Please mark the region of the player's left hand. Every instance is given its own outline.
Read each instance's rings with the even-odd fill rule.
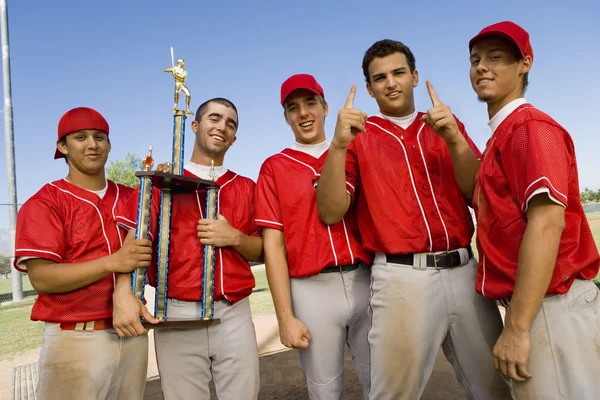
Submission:
[[[140,317],[153,324],[158,323],[158,319],[152,316],[142,301],[135,297],[130,289],[128,288],[122,290],[115,290],[113,297],[113,326],[119,337],[138,336],[146,334],[148,331],[141,323]]]
[[[228,222],[225,217],[219,214],[217,220],[209,219],[203,219],[199,220],[197,228],[198,236],[200,238],[200,242],[205,245],[212,245],[216,247],[223,247],[234,246],[238,244],[240,232],[231,226]]]
[[[457,138],[461,134],[456,121],[449,106],[444,105],[439,98],[430,82],[431,81],[426,81],[428,91],[433,107],[430,109],[421,117],[421,121],[430,126],[434,132],[448,143],[454,142]]]
[[[532,377],[532,375],[527,369],[527,365],[530,349],[530,338],[528,331],[519,332],[515,331],[506,325],[503,331],[496,343],[493,349],[494,367],[504,376],[519,382],[522,382]]]
[[[156,171],[159,172],[163,172],[167,173],[171,172],[171,164],[168,162],[164,162],[166,163],[161,163],[157,166]]]

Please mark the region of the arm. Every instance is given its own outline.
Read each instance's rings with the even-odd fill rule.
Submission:
[[[339,111],[334,136],[317,187],[316,194],[319,217],[326,224],[330,225],[341,221],[350,206],[351,201],[346,188],[346,160],[349,145],[358,133],[365,130],[366,115],[359,110],[353,108],[353,103],[356,90],[354,84],[344,107]]]
[[[554,202],[545,194],[538,194],[530,200],[526,215],[527,219],[527,225],[520,249],[515,289],[505,319],[505,327],[494,348],[494,362],[503,375],[519,381],[523,381],[531,376],[526,367],[529,355],[530,340],[529,335],[530,326],[538,310],[550,284],[555,266],[561,236],[565,225],[564,216],[564,207]]]
[[[141,323],[140,317],[142,317],[148,322],[155,324],[159,322],[148,310],[141,300],[136,298],[132,291],[131,284],[131,274],[127,273],[116,274],[116,281],[115,290],[113,294],[113,325],[117,333],[120,337],[129,336],[138,336],[149,332]]]
[[[457,134],[453,135],[451,139],[447,139],[446,141],[452,160],[455,179],[461,192],[467,199],[471,199],[473,195],[474,185],[475,179],[480,162],[465,137],[459,132]]]
[[[250,236],[246,235],[239,231],[235,231],[237,232],[237,238],[236,243],[232,246],[234,250],[241,254],[246,260],[251,261],[262,261],[263,257],[263,238],[260,236]]]
[[[289,272],[285,245],[284,232],[274,229],[264,228],[263,232],[265,252],[265,264],[267,277],[271,293],[275,307],[280,331],[280,337],[281,341],[286,347],[299,348],[306,348],[311,337],[309,331],[300,321],[295,318],[292,308]]]
[[[142,239],[133,240],[136,232],[130,231],[127,236],[125,245],[116,253],[93,260],[76,263],[56,263],[43,259],[30,259],[25,261],[32,285],[39,293],[63,293],[73,291],[89,285],[112,273],[127,273],[138,267],[146,267],[150,264],[151,256],[151,241]]]

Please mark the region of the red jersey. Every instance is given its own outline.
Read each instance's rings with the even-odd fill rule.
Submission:
[[[102,199],[96,194],[72,184],[63,179],[45,185],[20,208],[17,219],[15,250],[15,268],[22,272],[26,271],[22,258],[41,258],[57,263],[78,263],[97,259],[111,254],[120,249],[124,237],[115,223],[115,210],[128,199],[133,189],[107,181],[107,192]],[[114,278],[111,274],[85,287],[66,293],[39,294],[32,309],[31,319],[49,322],[85,322],[113,317],[112,296],[114,288]]]
[[[327,155],[326,151],[319,159],[303,152],[287,148],[280,153],[269,157],[262,165],[257,182],[256,195],[256,222],[258,226],[280,230],[284,232],[290,276],[296,278],[311,276],[320,273],[324,268],[349,265],[359,262],[370,264],[373,259],[364,250],[360,242],[355,207],[351,208],[343,219],[339,223],[332,225],[323,224],[319,219],[316,201],[316,184]]]
[[[168,288],[168,297],[186,301],[201,301],[202,277],[204,257],[204,246],[200,241],[197,234],[198,221],[206,217],[206,190],[200,190],[184,193],[174,193],[172,198],[170,237]],[[260,236],[260,230],[254,223],[254,181],[227,170],[217,181],[219,188],[217,200],[218,204],[218,213],[224,216],[232,227],[249,236]],[[248,261],[231,247],[216,248],[214,301],[225,299],[234,303],[250,295],[255,284],[254,278]],[[156,265],[158,246],[157,236],[160,205],[160,190],[153,187],[150,220],[150,238],[153,242],[153,262],[147,271],[150,284],[156,287]],[[116,219],[119,224],[130,229],[135,229],[137,219],[139,187],[127,203],[118,211]],[[197,177],[185,168],[184,176]]]
[[[401,254],[446,251],[469,246],[474,229],[473,222],[466,201],[455,180],[451,157],[445,141],[433,132],[429,126],[419,120],[423,113],[419,113],[414,121],[406,130],[381,117],[370,117],[365,124],[366,131],[358,134],[348,147],[346,163],[346,178],[350,185],[350,192],[354,199],[354,187],[357,191],[358,222],[364,247],[368,251],[390,254]],[[478,157],[480,153],[465,131],[462,123],[457,120],[459,128]]]
[[[550,117],[529,104],[521,104],[499,125],[488,142],[476,179],[473,203],[476,211],[478,228],[477,243],[480,257],[476,288],[479,293],[494,300],[510,297],[514,289],[518,264],[518,256],[527,224],[526,212],[528,201],[542,189],[548,192],[552,199],[565,207],[565,227],[561,237],[555,269],[547,294],[566,293],[575,279],[592,279],[598,274],[600,257],[580,201],[577,167],[573,142],[568,132]]]

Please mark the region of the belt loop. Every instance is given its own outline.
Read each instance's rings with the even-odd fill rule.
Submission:
[[[428,254],[424,253],[413,254],[413,269],[420,270],[422,271],[426,270],[427,264],[427,255]]]
[[[90,321],[86,323],[85,322],[84,329],[86,334],[92,334],[94,330],[95,325],[95,321]]]
[[[469,262],[470,258],[468,252],[469,251],[465,248],[459,248],[458,251],[460,256],[461,264],[461,265],[465,265]]]

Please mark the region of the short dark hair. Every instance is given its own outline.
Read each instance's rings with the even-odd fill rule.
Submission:
[[[400,53],[405,55],[411,73],[415,71],[416,67],[416,61],[414,56],[410,49],[401,42],[388,39],[384,39],[374,43],[365,53],[362,64],[363,72],[366,82],[370,84],[369,65],[376,58],[382,58],[395,53]]]
[[[524,57],[521,52],[517,45],[514,42],[503,37],[499,38],[505,41],[505,42],[509,44],[512,54],[519,63]],[[529,83],[528,78],[529,72],[528,72],[524,74],[523,79],[523,95],[526,91]]]
[[[239,115],[236,107],[230,100],[223,98],[214,98],[206,101],[199,106],[195,115],[195,120],[199,123],[207,108],[210,103],[215,103],[220,104],[229,108],[232,108],[236,113],[238,119],[237,124],[239,128]]]

